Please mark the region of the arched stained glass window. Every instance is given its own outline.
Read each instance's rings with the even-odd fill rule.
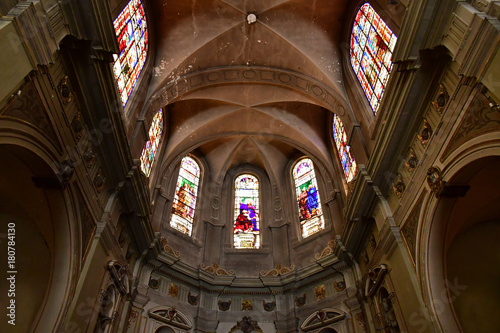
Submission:
[[[148,44],[148,35],[144,8],[140,0],[131,0],[118,16],[113,22],[115,31],[118,41],[120,51],[119,55],[114,55],[114,72],[117,82],[123,105],[125,106],[141,72],[147,56]]]
[[[234,227],[233,231],[234,235],[234,247],[239,249],[244,248],[260,248],[260,228],[259,224],[260,220],[259,213],[259,183],[257,178],[248,174],[244,174],[237,177],[235,181],[235,194],[234,217]]]
[[[141,160],[141,169],[146,176],[149,177],[152,167],[158,148],[160,139],[161,139],[163,127],[163,114],[161,110],[154,116],[151,126],[149,130],[149,139],[146,143],[143,149],[140,160]]]
[[[375,115],[376,114],[386,86],[392,66],[392,55],[397,38],[380,17],[368,3],[364,3],[361,7],[356,16],[352,31],[350,50],[351,63],[354,70]]]
[[[297,198],[298,208],[302,237],[305,238],[325,228],[325,225],[322,208],[315,175],[313,163],[310,159],[304,158],[295,164],[293,171],[293,175]]]
[[[356,173],[356,163],[353,157],[350,152],[350,146],[347,145],[347,135],[342,122],[338,116],[334,113],[333,130],[334,140],[337,150],[344,172],[347,182],[351,181],[354,177]]]
[[[187,156],[182,159],[172,208],[172,216],[170,224],[171,227],[178,230],[183,233],[191,236],[192,232],[193,222],[198,190],[200,175],[200,170],[198,165],[193,158]]]

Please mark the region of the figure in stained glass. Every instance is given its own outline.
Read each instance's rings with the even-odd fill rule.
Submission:
[[[350,146],[347,145],[347,135],[343,124],[339,117],[334,113],[333,124],[333,129],[334,141],[344,172],[345,177],[347,182],[350,182],[354,177],[356,173],[356,162],[354,158],[350,152]]]
[[[125,106],[145,63],[147,55],[148,43],[148,38],[145,15],[143,6],[140,0],[131,0],[114,21],[113,23],[118,42],[120,52],[119,55],[114,55],[114,63],[113,68],[122,101],[123,106]]]
[[[200,173],[199,167],[192,157],[187,156],[182,159],[172,209],[172,215],[170,225],[173,228],[181,232],[191,236],[194,218]]]
[[[374,113],[377,113],[390,72],[392,68],[392,55],[397,38],[388,27],[387,25],[367,2],[361,7],[356,16],[352,31],[350,47],[351,64]]]
[[[149,140],[146,142],[140,158],[141,162],[141,169],[144,174],[149,177],[156,154],[159,146],[159,142],[161,138],[163,129],[163,115],[161,109],[153,118],[152,124],[149,130]]]
[[[256,177],[248,174],[244,174],[237,177],[235,181],[235,196],[234,217],[235,219],[233,232],[234,236],[234,248],[260,248],[259,209],[259,183]]]
[[[294,177],[297,199],[299,218],[301,224],[302,236],[305,238],[318,231],[324,229],[324,218],[322,212],[319,194],[317,188],[316,178],[312,161],[310,159],[304,158],[297,163],[294,168]]]

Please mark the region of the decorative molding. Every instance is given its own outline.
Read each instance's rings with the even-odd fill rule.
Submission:
[[[419,162],[418,157],[417,157],[413,148],[410,148],[410,151],[409,156],[405,162],[405,165],[408,170],[408,171],[412,172],[418,165]]]
[[[310,331],[329,325],[331,325],[344,319],[345,319],[346,315],[345,313],[342,313],[334,309],[328,308],[326,309],[321,309],[312,313],[312,314],[307,317],[301,325],[300,328],[303,331]]]
[[[345,280],[343,275],[341,273],[342,279],[338,281],[335,278],[333,281],[334,287],[337,292],[340,292],[346,289],[346,285]]]
[[[435,101],[432,102],[433,107],[435,108],[437,112],[439,112],[441,115],[449,99],[449,95],[445,87],[441,84],[440,84],[439,88],[439,92],[437,97]]]
[[[329,241],[327,246],[325,247],[321,253],[316,253],[315,255],[315,259],[318,260],[327,256],[333,253],[335,247],[337,243],[337,239],[333,239]]]
[[[172,247],[168,244],[168,240],[166,238],[162,237],[161,236],[160,241],[161,245],[163,250],[169,254],[177,258],[179,258],[180,254],[178,251],[174,251]]]
[[[210,266],[206,266],[202,263],[201,262],[200,267],[201,269],[215,276],[234,276],[235,273],[234,270],[231,270],[227,271],[219,266],[219,265],[215,263]]]
[[[192,329],[192,325],[187,316],[179,311],[174,307],[170,307],[170,308],[152,311],[148,309],[148,316],[151,318],[166,324],[188,331]]]
[[[404,183],[402,175],[399,173],[398,172],[396,181],[393,185],[393,188],[394,192],[398,198],[401,198],[406,188],[405,184]]]
[[[414,265],[415,265],[416,255],[416,243],[418,226],[418,222],[421,208],[423,203],[423,199],[424,195],[422,194],[415,205],[405,221],[403,223],[401,227],[401,232]]]
[[[195,295],[191,294],[191,292],[189,291],[187,299],[188,299],[188,303],[193,306],[196,306],[198,303],[199,295]]]
[[[231,328],[231,330],[227,333],[232,333],[237,331],[239,330],[243,332],[244,333],[250,333],[256,331],[254,332],[264,333],[260,327],[259,326],[257,321],[252,319],[250,316],[244,316],[241,321],[237,321],[237,324]]]
[[[342,117],[344,117],[348,105],[340,95],[326,85],[307,76],[302,74],[284,69],[280,69],[271,67],[249,66],[231,66],[229,67],[207,69],[187,74],[178,78],[177,80],[167,83],[164,88],[156,92],[151,98],[149,102],[151,112],[155,112],[160,108],[168,104],[181,97],[186,93],[202,88],[230,83],[235,84],[260,83],[286,87],[300,92],[319,102],[319,104]]]
[[[500,127],[500,112],[494,106],[490,106],[490,102],[484,94],[478,92],[467,109],[460,123],[444,151],[444,152],[440,160],[442,163],[446,158],[450,156],[452,152],[468,141],[478,136],[493,132],[498,132]]]
[[[290,267],[285,267],[280,264],[277,264],[274,269],[271,270],[266,273],[266,271],[261,271],[259,275],[265,277],[271,277],[282,276],[286,275],[290,273],[295,269],[295,265],[291,265]]]
[[[417,138],[422,145],[424,146],[427,144],[431,137],[433,133],[433,131],[430,125],[426,119],[423,119],[423,128],[421,132],[417,136]]]

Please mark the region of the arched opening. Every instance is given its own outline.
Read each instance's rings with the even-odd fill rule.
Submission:
[[[500,327],[500,320],[496,314],[500,312],[498,300],[500,296],[500,261],[498,239],[500,239],[500,180],[500,157],[491,157],[477,160],[465,166],[449,180],[448,185],[458,184],[471,186],[464,197],[440,197],[432,218],[428,239],[426,262],[427,275],[429,276],[430,308],[444,331],[466,331],[497,332]]]
[[[47,163],[28,149],[12,145],[0,145],[0,154],[4,163],[0,163],[0,173],[5,176],[0,177],[0,219],[3,229],[11,243],[6,243],[0,260],[2,267],[9,267],[8,271],[4,270],[4,280],[9,277],[13,283],[0,283],[0,293],[5,296],[9,295],[8,304],[14,304],[15,310],[10,309],[8,313],[15,313],[15,326],[17,330],[25,332],[49,332],[60,323],[62,315],[69,300],[68,293],[74,256],[72,249],[73,242],[70,227],[74,221],[66,203],[64,191],[59,187],[60,183]],[[12,326],[8,323],[9,317],[0,323],[0,331],[9,331]],[[7,250],[11,250],[12,258],[7,257]]]
[[[174,333],[174,330],[169,327],[165,326],[161,327],[154,332],[156,333]]]

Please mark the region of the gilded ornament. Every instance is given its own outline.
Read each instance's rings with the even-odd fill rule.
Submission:
[[[402,175],[398,173],[397,175],[397,179],[395,184],[393,184],[393,189],[395,193],[398,198],[401,198],[403,193],[404,192],[406,187],[405,186]]]
[[[333,251],[336,245],[337,241],[336,239],[333,239],[329,241],[327,247],[320,253],[322,254],[316,253],[315,255],[315,259],[318,260],[327,256],[333,253]]]
[[[405,165],[410,172],[414,170],[417,166],[419,162],[419,161],[413,149],[411,147],[410,151],[410,155],[406,161],[405,160]]]
[[[172,283],[169,286],[168,290],[168,294],[170,297],[177,298],[179,297],[179,286]]]
[[[430,139],[433,133],[433,131],[430,125],[426,119],[424,119],[423,122],[424,122],[424,126],[420,134],[417,135],[417,139],[421,142],[422,145],[426,145],[427,143]]]
[[[441,115],[449,99],[449,96],[446,89],[443,85],[440,85],[439,89],[439,93],[435,101],[431,102],[433,106]]]
[[[60,82],[58,86],[58,91],[61,97],[63,105],[67,105],[72,99],[73,96],[70,90],[70,88],[68,84],[68,76],[64,76],[62,80]]]
[[[218,264],[214,263],[214,264],[210,266],[206,266],[202,263],[201,262],[200,267],[201,269],[215,276],[234,276],[234,271],[232,270],[227,271],[219,266]]]
[[[440,168],[436,167],[437,166],[433,166],[428,169],[427,174],[427,182],[430,188],[435,194],[437,196],[444,185],[445,183],[442,178],[442,174]]]
[[[242,301],[241,310],[244,311],[252,311],[253,309],[253,301],[250,299],[246,299]]]
[[[316,301],[317,301],[326,297],[326,292],[325,287],[326,286],[322,285],[314,288],[315,298],[316,296]]]
[[[295,269],[295,265],[291,265],[290,267],[285,267],[280,264],[277,264],[274,269],[271,270],[266,273],[266,271],[262,271],[260,272],[260,276],[267,277],[273,277],[282,276],[290,273]]]
[[[218,300],[218,304],[219,310],[224,311],[225,311],[229,310],[231,303],[231,299],[224,301]]]

